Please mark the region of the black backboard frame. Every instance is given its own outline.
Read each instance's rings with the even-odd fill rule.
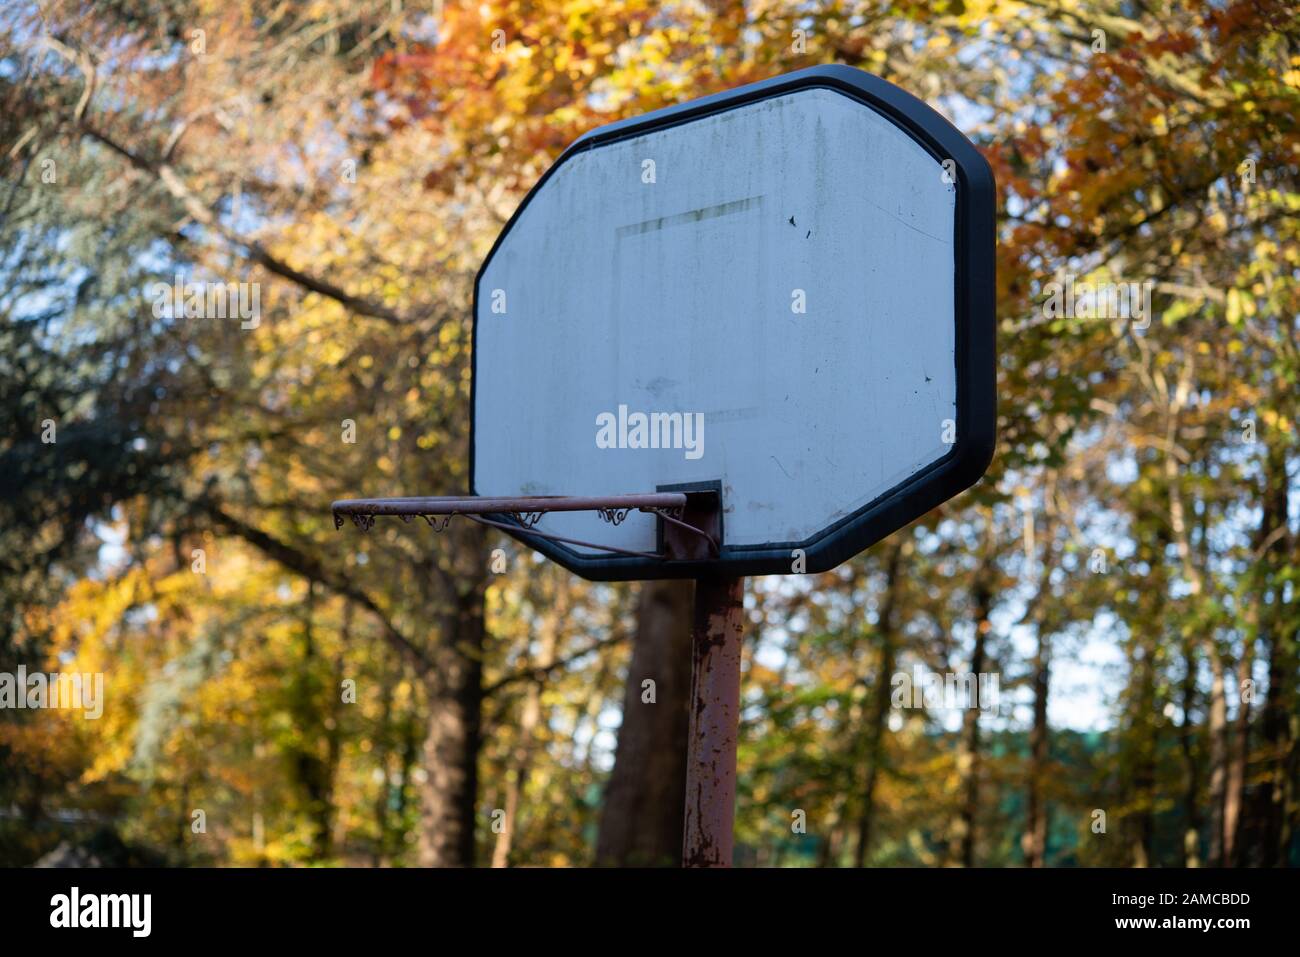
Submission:
[[[995,184],[991,168],[975,146],[943,117],[919,99],[873,75],[840,64],[810,68],[601,127],[576,140],[534,186],[499,235],[475,278],[471,391],[470,494],[479,494],[474,486],[477,371],[477,329],[481,280],[496,252],[527,205],[562,165],[574,156],[628,138],[805,89],[822,88],[838,92],[887,118],[941,162],[952,159],[957,183],[954,247],[955,285],[956,440],[947,454],[863,507],[803,541],[754,546],[724,546],[718,559],[706,561],[664,561],[620,555],[586,555],[565,545],[536,538],[522,528],[510,534],[557,563],[589,580],[604,581],[792,574],[798,549],[805,573],[819,573],[843,563],[976,483],[991,463],[996,441]],[[606,489],[608,495],[649,491],[644,489]]]

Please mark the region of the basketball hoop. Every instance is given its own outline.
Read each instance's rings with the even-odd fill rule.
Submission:
[[[598,497],[586,496],[533,496],[511,497],[464,496],[409,497],[337,500],[331,504],[336,528],[340,528],[348,517],[364,532],[373,527],[376,516],[393,515],[407,522],[418,516],[437,532],[444,531],[453,517],[463,516],[482,525],[494,527],[526,539],[532,537],[614,553],[663,561],[716,558],[720,551],[718,494],[711,490],[684,492],[665,492]],[[630,512],[637,511],[658,516],[660,551],[654,552],[636,551],[609,544],[584,541],[540,530],[536,526],[545,513],[591,511],[611,526],[620,526]]]
[[[847,66],[810,68],[590,131],[563,153],[518,206],[475,277],[468,475],[470,491],[490,490],[505,496],[347,499],[331,505],[337,528],[349,517],[364,531],[381,515],[420,517],[439,532],[457,515],[506,532],[589,581],[695,579],[692,680],[682,862],[686,867],[728,867],[732,860],[745,576],[821,572],[834,568],[977,482],[993,457],[996,425],[995,292],[995,189],[991,168],[975,146],[940,115],[896,86]],[[524,495],[539,489],[631,489],[655,492],[608,496]]]

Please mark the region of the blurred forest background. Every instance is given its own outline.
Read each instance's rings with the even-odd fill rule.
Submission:
[[[1276,865],[1300,863],[1300,628],[1296,330],[1300,304],[1300,14],[1293,2],[1024,0],[656,2],[650,0],[2,2],[0,24],[0,669],[103,671],[107,705],[99,721],[72,711],[0,710],[0,863],[26,866],[59,847],[88,846],[104,862],[245,865],[556,865],[672,863],[680,840],[690,584],[590,585],[471,523],[334,530],[327,504],[337,496],[465,493],[472,275],[515,205],[567,143],[592,126],[815,63],[847,63],[888,78],[948,114],[988,155],[999,185],[1000,450],[978,487],[832,573],[749,583],[736,863],[764,865]],[[1003,703],[997,713],[892,708],[891,676],[915,668],[999,673]],[[1045,284],[1062,276],[1154,283],[1152,324],[1045,315]],[[174,278],[260,284],[261,322],[156,316],[148,289]]]

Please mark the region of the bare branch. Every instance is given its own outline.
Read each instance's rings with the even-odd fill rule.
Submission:
[[[289,569],[329,588],[337,594],[350,599],[374,615],[382,625],[385,638],[413,667],[426,681],[435,675],[435,664],[427,655],[393,624],[388,615],[378,604],[374,598],[338,572],[327,567],[314,557],[225,511],[218,503],[206,502],[203,506],[207,514],[216,524],[257,548],[270,558]]]
[[[483,688],[483,696],[489,696],[504,687],[522,681],[542,682],[554,671],[565,667],[575,661],[602,649],[623,642],[629,636],[620,633],[598,640],[575,652],[544,666],[530,667],[510,674]]]
[[[174,198],[180,201],[191,218],[214,231],[229,243],[247,249],[248,257],[272,273],[290,281],[307,290],[334,300],[352,311],[395,324],[404,324],[408,320],[382,304],[353,295],[324,279],[294,268],[271,253],[257,241],[239,234],[221,222],[213,210],[202,202],[169,163],[150,161],[101,131],[82,123],[82,128],[86,135],[123,157],[135,167],[157,178]]]

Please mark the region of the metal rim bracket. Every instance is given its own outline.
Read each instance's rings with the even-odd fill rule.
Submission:
[[[486,526],[498,528],[524,538],[533,537],[615,553],[663,560],[705,560],[718,557],[721,549],[721,503],[718,489],[706,489],[597,497],[577,496],[534,496],[512,497],[458,496],[358,499],[346,499],[333,502],[331,507],[336,530],[349,518],[364,532],[373,528],[377,515],[394,515],[408,523],[414,515],[422,518],[437,532],[444,531],[454,516],[463,516]],[[611,526],[619,526],[633,510],[654,515],[659,519],[658,552],[642,552],[564,537],[537,528],[538,523],[550,512],[592,511]]]

